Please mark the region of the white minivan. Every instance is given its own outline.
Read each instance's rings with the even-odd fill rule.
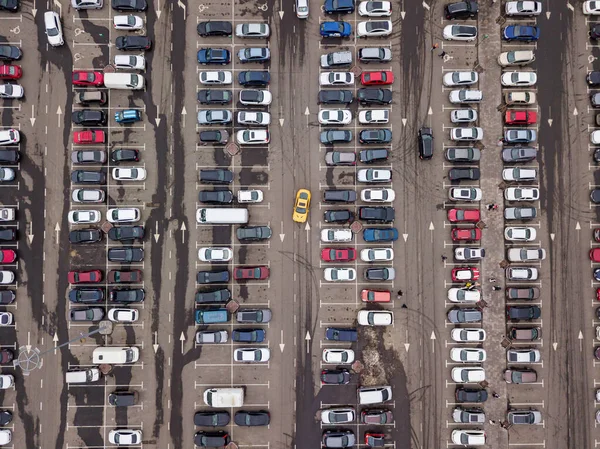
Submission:
[[[104,73],[104,84],[107,88],[112,89],[139,90],[143,89],[145,84],[144,76],[138,74],[132,73]]]
[[[379,404],[392,400],[392,390],[391,386],[375,386],[373,387],[360,387],[358,390],[358,403],[361,405]]]
[[[196,215],[197,223],[200,224],[246,224],[249,218],[248,209],[242,208],[199,208]]]
[[[87,383],[94,382],[99,380],[101,376],[101,371],[97,368],[87,368],[89,369],[82,370],[70,371],[66,373],[66,383]]]
[[[134,363],[138,361],[140,352],[138,347],[96,347],[93,352],[93,364],[119,364]]]
[[[62,28],[59,15],[53,11],[49,11],[44,13],[44,17],[45,33],[47,35],[48,43],[52,46],[62,46],[64,43]]]

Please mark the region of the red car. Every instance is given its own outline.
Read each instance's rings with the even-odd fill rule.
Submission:
[[[94,130],[90,131],[77,131],[73,133],[73,139],[74,143],[79,144],[92,144],[105,143],[105,132],[100,130]]]
[[[507,110],[505,116],[505,125],[528,125],[535,124],[537,120],[537,113],[534,111],[523,111]]]
[[[141,270],[110,270],[107,276],[107,281],[112,284],[121,283],[143,283],[143,274]]]
[[[270,271],[268,267],[264,266],[260,266],[256,267],[239,267],[234,270],[234,279],[239,280],[264,280],[269,278]]]
[[[72,83],[77,86],[103,86],[104,82],[104,78],[102,73],[97,71],[74,71],[72,75]]]
[[[376,290],[369,290],[365,289],[361,291],[361,300],[364,302],[391,302],[391,295],[390,291]]]
[[[594,248],[590,250],[589,255],[591,261],[596,262],[600,262],[600,248]]]
[[[394,83],[394,77],[393,72],[389,71],[376,71],[372,72],[363,72],[361,75],[361,83],[364,85],[388,85]]]
[[[453,241],[476,241],[481,239],[481,230],[477,228],[453,228],[451,231],[451,237]]]
[[[364,434],[365,444],[366,446],[371,448],[374,447],[381,447],[385,445],[385,434],[368,432]]]
[[[596,297],[597,301],[600,301],[600,288],[597,288],[596,293]]]
[[[68,271],[68,279],[69,283],[73,284],[82,283],[97,283],[102,281],[102,272],[99,270],[94,270],[90,271]]]
[[[356,260],[356,250],[352,248],[324,248],[321,252],[321,260],[329,262],[348,262]]]
[[[476,209],[450,209],[447,215],[449,222],[476,222],[480,221],[480,211]]]
[[[479,269],[475,267],[459,267],[452,269],[451,273],[452,281],[455,282],[461,282],[478,281],[480,274]]]
[[[0,263],[5,264],[9,263],[13,263],[16,259],[16,252],[13,250],[3,249],[5,250],[0,250]]]
[[[16,65],[2,65],[0,68],[0,79],[13,80],[18,79],[22,77],[22,70],[20,66]]]

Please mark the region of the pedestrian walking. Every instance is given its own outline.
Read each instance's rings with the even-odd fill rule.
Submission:
[[[398,290],[397,295],[399,296],[397,297],[401,297],[403,296],[403,292],[402,290]]]
[[[493,286],[492,290],[493,289],[495,291],[500,291],[501,289],[501,287],[499,286]]]
[[[490,278],[489,277],[489,281],[490,283],[494,283],[496,282],[496,278],[492,278],[494,277]]]
[[[442,51],[439,55],[439,57],[443,58],[447,53],[443,50]]]
[[[490,424],[495,425],[496,423],[496,421],[491,419],[489,421]]]
[[[443,255],[441,257],[442,261],[446,261],[447,260],[447,256]]]
[[[496,204],[494,204],[492,208],[492,210],[496,211],[497,210],[499,206]]]
[[[486,206],[488,210],[491,210],[494,204],[492,203],[488,204]]]
[[[465,284],[466,288],[471,288],[469,287],[473,286],[473,283],[469,282],[468,282]]]
[[[406,304],[402,304],[401,308],[406,309],[407,309],[407,305]]]
[[[439,46],[439,44],[438,43],[434,43],[432,46],[431,51],[432,51],[438,48]]]
[[[492,396],[495,398],[499,398],[500,396],[498,393],[494,392],[493,391]]]

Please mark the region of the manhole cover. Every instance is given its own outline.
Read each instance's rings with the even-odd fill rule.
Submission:
[[[361,373],[363,371],[364,367],[363,363],[359,361],[355,361],[351,366],[352,370],[357,373]]]
[[[239,309],[240,305],[237,301],[233,300],[231,300],[226,304],[226,308],[230,313],[234,313]]]
[[[504,269],[508,267],[509,264],[508,261],[504,260],[503,261],[499,263],[499,266]]]
[[[226,449],[238,449],[238,445],[236,443],[232,442],[230,442],[226,447]]]
[[[113,224],[107,221],[105,221],[101,226],[101,228],[104,233],[108,233],[113,227]]]
[[[101,364],[97,366],[99,367],[98,368],[101,372],[105,376],[109,374],[113,371],[113,366],[109,364]]]
[[[482,229],[486,228],[487,225],[486,224],[484,221],[480,221],[478,222],[477,222],[476,226],[478,229]]]
[[[104,72],[107,73],[111,73],[115,72],[116,69],[115,68],[113,65],[107,65],[106,67],[105,65]]]
[[[509,348],[507,347],[511,346],[511,342],[508,338],[504,338],[501,342],[501,344],[503,347],[504,348]]]
[[[110,335],[113,331],[113,322],[106,320],[105,321],[101,321],[99,324],[99,333],[102,335]]]
[[[351,231],[355,233],[359,233],[363,228],[363,227],[362,223],[358,221],[354,221],[351,225],[350,227]]]
[[[237,155],[240,151],[240,149],[239,145],[234,142],[229,142],[225,147],[225,151],[231,156]]]
[[[360,76],[362,72],[362,68],[356,65],[352,67],[351,71],[355,76],[356,77]]]
[[[477,304],[479,308],[482,308],[487,307],[488,303],[484,300],[482,300],[484,299],[480,300]]]
[[[487,388],[489,384],[488,381],[484,380],[485,381],[481,381],[480,384],[482,388]]]

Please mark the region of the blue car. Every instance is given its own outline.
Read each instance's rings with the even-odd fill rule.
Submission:
[[[264,341],[265,337],[265,331],[261,329],[237,329],[232,331],[232,337],[233,341],[237,342],[254,343],[260,343]]]
[[[351,25],[346,22],[337,22],[332,21],[321,23],[320,30],[321,36],[326,37],[346,37],[350,36],[351,30]]]
[[[204,65],[209,64],[216,64],[225,65],[230,63],[231,57],[229,50],[225,49],[215,48],[206,48],[198,51],[197,58],[199,63]]]
[[[352,342],[357,341],[357,330],[352,328],[326,328],[326,332],[325,336],[326,340],[335,341],[350,341]]]
[[[540,35],[540,29],[535,26],[509,25],[503,29],[503,38],[508,41],[513,41],[513,40],[526,42],[530,42],[537,41]]]
[[[140,110],[124,110],[115,112],[115,120],[117,123],[124,124],[132,123],[143,120],[142,119]]]
[[[324,4],[324,12],[328,14],[347,13],[353,13],[355,9],[355,5],[354,0],[326,0]]]
[[[399,233],[396,228],[365,228],[363,231],[363,237],[366,242],[382,242],[397,241]]]

